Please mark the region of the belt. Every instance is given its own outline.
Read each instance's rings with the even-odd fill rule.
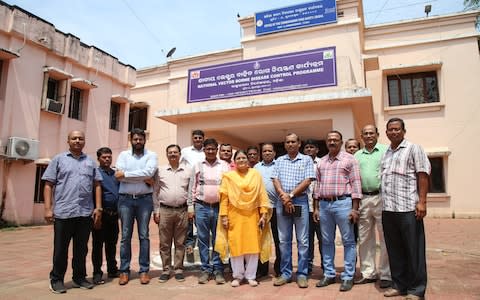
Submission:
[[[362,194],[365,195],[370,196],[377,195],[381,192],[378,190],[374,191],[366,192],[368,191],[362,191]]]
[[[160,203],[160,207],[168,209],[182,209],[187,207],[187,204],[185,203],[181,205],[177,206],[172,206],[166,205],[162,203]]]
[[[219,203],[218,202],[214,203],[207,203],[207,202],[196,199],[195,198],[195,203],[200,204],[207,206],[214,207],[218,207],[219,205]]]
[[[118,215],[118,213],[116,209],[110,208],[104,208],[103,210],[103,214],[109,215],[110,216],[114,216]]]
[[[340,200],[344,200],[352,196],[349,194],[344,194],[346,195],[336,196],[328,197],[324,197],[320,198],[320,200],[325,201],[331,202]]]
[[[143,198],[148,196],[152,196],[152,193],[140,194],[130,194],[120,193],[122,194],[118,194],[125,197],[128,197],[134,199],[138,199]]]

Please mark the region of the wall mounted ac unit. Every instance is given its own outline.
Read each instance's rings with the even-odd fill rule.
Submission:
[[[46,111],[58,114],[62,114],[63,112],[63,103],[61,102],[56,101],[52,99],[47,98],[46,101],[46,107],[45,109]]]
[[[6,156],[10,158],[32,160],[38,159],[39,153],[39,141],[31,139],[18,137],[10,137],[8,140],[7,148],[6,152]]]

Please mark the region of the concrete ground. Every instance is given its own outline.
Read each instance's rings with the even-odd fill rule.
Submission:
[[[315,284],[321,276],[318,257],[316,257],[314,273],[309,280],[309,288],[300,290],[294,282],[281,287],[273,287],[271,277],[262,278],[258,287],[243,286],[234,289],[228,284],[217,286],[213,280],[203,286],[197,283],[198,270],[189,270],[186,274],[186,282],[179,283],[172,279],[166,283],[159,283],[156,278],[161,274],[154,263],[150,274],[153,278],[149,285],[141,285],[135,272],[138,268],[138,241],[135,235],[133,242],[132,279],[126,286],[118,286],[118,279],[109,280],[103,285],[97,286],[92,290],[71,289],[71,270],[70,265],[64,280],[69,292],[61,295],[52,294],[48,288],[48,275],[51,268],[53,226],[40,226],[0,230],[0,299],[118,299],[218,299],[356,299],[384,299],[382,291],[375,284],[355,285],[350,292],[339,292],[339,283],[323,288],[316,288]],[[480,219],[425,219],[427,242],[428,285],[426,299],[480,299]],[[152,258],[158,255],[158,229],[152,221],[151,228],[151,249]],[[342,247],[338,245],[336,265],[341,268],[343,252]],[[88,256],[87,269],[91,280],[92,267]]]

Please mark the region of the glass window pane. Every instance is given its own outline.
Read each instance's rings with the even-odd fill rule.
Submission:
[[[388,81],[388,85],[389,105],[392,106],[396,106],[400,105],[399,93],[398,84],[398,80],[394,79],[389,79]]]
[[[415,78],[412,80],[413,84],[413,103],[418,104],[425,103],[424,96],[424,89],[423,78],[419,77],[421,78]]]
[[[434,158],[429,158],[431,165],[431,173],[429,181],[429,193],[445,193],[445,183],[444,172],[443,157],[432,157]]]
[[[405,79],[401,79],[401,87],[402,103],[400,104],[404,105],[413,104],[412,94],[412,90],[411,79],[409,78]]]
[[[426,86],[426,102],[430,103],[431,102],[439,102],[438,90],[437,79],[436,81],[436,76],[429,76],[425,78]]]

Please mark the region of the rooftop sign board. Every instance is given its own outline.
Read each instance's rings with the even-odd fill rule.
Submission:
[[[337,21],[336,0],[318,0],[320,1],[311,2],[272,10],[255,13],[256,35],[262,35],[281,31],[290,30],[318,25],[323,24],[332,23]]]
[[[203,101],[279,92],[303,89],[307,89],[337,85],[336,66],[336,47],[330,47],[273,56],[240,61],[223,64],[191,69],[188,72],[188,85],[187,102],[191,103]]]

